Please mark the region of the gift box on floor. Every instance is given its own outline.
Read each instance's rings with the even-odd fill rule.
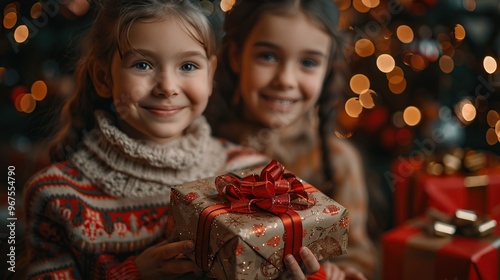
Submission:
[[[471,238],[460,236],[439,237],[431,234],[427,231],[431,221],[424,218],[417,218],[408,221],[402,225],[384,234],[382,241],[383,264],[382,271],[384,280],[460,280],[500,280],[500,236],[491,235],[483,238]]]
[[[195,240],[195,251],[187,256],[198,264],[209,276],[219,279],[275,279],[284,275],[283,257],[291,252],[298,260],[298,253],[301,246],[307,246],[319,260],[346,253],[349,216],[345,208],[310,185],[296,178],[289,173],[284,173],[284,166],[273,160],[268,166],[191,182],[172,189],[171,196],[171,209],[169,214],[168,229],[170,241],[185,240]]]
[[[431,169],[438,164],[432,161],[428,162],[416,159],[406,159],[400,158],[393,165],[391,178],[393,182],[394,189],[395,221],[396,225],[401,224],[408,219],[424,214],[429,207],[451,215],[458,209],[468,209],[483,214],[487,214],[500,223],[500,166],[493,166],[479,168],[472,173],[457,172],[449,174],[437,174]],[[499,234],[500,229],[496,229]]]

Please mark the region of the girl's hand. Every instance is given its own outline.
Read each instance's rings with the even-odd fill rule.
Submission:
[[[323,262],[322,265],[325,270],[327,277],[326,279],[331,280],[342,280],[346,279],[351,280],[367,280],[367,279],[363,274],[353,267],[345,266],[341,267],[331,262]]]
[[[194,272],[197,273],[201,271],[194,262],[184,257],[183,254],[191,252],[194,250],[194,245],[193,241],[182,241],[171,243],[165,241],[148,248],[135,258],[135,262],[137,269],[141,275],[141,279],[169,279],[177,277],[190,272]]]
[[[307,279],[307,276],[318,272],[320,268],[320,264],[310,250],[306,247],[302,247],[299,253],[305,268],[302,270],[300,266],[292,255],[285,256],[285,265],[291,275],[292,279],[297,280],[303,280]]]

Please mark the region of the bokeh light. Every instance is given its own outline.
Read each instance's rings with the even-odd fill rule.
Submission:
[[[46,97],[47,93],[47,86],[44,81],[39,80],[39,81],[34,82],[32,86],[31,87],[31,94],[32,94],[34,99],[38,101],[40,101],[44,99]]]
[[[394,76],[389,80],[388,85],[390,91],[395,94],[399,94],[403,93],[406,89],[407,83],[405,78],[401,76]]]
[[[362,0],[353,0],[352,3],[353,6],[355,10],[361,13],[365,13],[369,11],[371,9],[365,5]]]
[[[384,73],[388,73],[392,71],[394,69],[395,65],[395,61],[393,57],[391,55],[387,54],[381,54],[377,59],[376,63],[379,70]]]
[[[359,99],[360,104],[365,108],[370,109],[374,107],[375,107],[375,99],[377,96],[377,94],[372,90],[370,89],[360,94]]]
[[[500,116],[499,113],[493,110],[490,110],[487,114],[487,122],[490,127],[495,127],[495,124],[500,120]]]
[[[373,54],[375,50],[375,48],[372,42],[368,39],[363,38],[363,39],[358,40],[355,44],[355,50],[357,54],[361,57],[367,57]]]
[[[366,76],[362,74],[357,74],[353,76],[352,76],[350,80],[350,86],[352,91],[357,94],[360,94],[366,91],[370,88],[370,82],[367,76]]]
[[[14,27],[16,25],[17,21],[17,13],[13,11],[8,13],[4,16],[3,22],[3,26],[7,29],[10,29]]]
[[[464,120],[468,122],[472,122],[475,118],[477,113],[475,108],[472,104],[468,103],[462,106],[461,113]]]
[[[403,43],[410,43],[412,42],[414,38],[414,34],[412,29],[407,25],[401,25],[397,28],[396,32],[398,39]]]
[[[410,106],[406,108],[403,113],[403,118],[405,122],[408,126],[414,126],[418,124],[421,120],[421,113],[419,109],[417,107],[413,106]]]
[[[493,128],[489,128],[486,133],[486,143],[487,141],[488,145],[492,145],[490,146],[497,144],[499,142],[499,138],[497,134]]]
[[[361,112],[362,112],[363,108],[361,104],[357,98],[353,97],[346,101],[345,106],[345,110],[348,115],[353,118],[357,118]]]
[[[36,19],[42,15],[43,9],[42,4],[39,2],[37,2],[31,7],[30,12],[30,16],[34,19]]]
[[[483,66],[486,72],[490,74],[493,74],[497,69],[497,64],[496,60],[492,57],[490,56],[486,56],[483,60]]]
[[[439,66],[441,70],[442,71],[447,74],[451,73],[454,69],[454,63],[453,59],[450,56],[444,55],[439,59]]]
[[[30,94],[23,94],[20,101],[20,108],[22,112],[29,113],[33,112],[36,106],[36,102],[32,95]]]
[[[18,43],[22,43],[26,41],[29,35],[29,30],[27,26],[25,25],[20,25],[15,29],[14,36],[14,40]]]
[[[225,12],[229,11],[233,6],[235,4],[236,0],[222,0],[220,3],[221,10]]]
[[[458,24],[456,24],[454,30],[455,35],[455,39],[460,41],[464,40],[466,36],[466,32],[464,27],[462,25]]]
[[[380,3],[380,1],[378,0],[362,0],[362,2],[365,6],[369,8],[373,8],[377,7]]]

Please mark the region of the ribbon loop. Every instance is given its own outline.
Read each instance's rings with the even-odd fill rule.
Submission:
[[[230,174],[218,176],[215,181],[219,195],[224,197],[230,201],[232,211],[236,212],[249,213],[255,212],[260,209],[274,213],[285,213],[288,209],[295,210],[300,210],[307,209],[315,205],[315,200],[313,196],[306,191],[304,186],[292,173],[285,173],[285,167],[274,159],[261,171],[261,175],[253,174],[240,179]]]

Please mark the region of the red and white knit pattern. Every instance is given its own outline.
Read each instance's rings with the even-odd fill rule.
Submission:
[[[26,224],[28,253],[30,253],[30,263],[28,273],[29,279],[141,279],[134,263],[134,257],[147,248],[164,238],[169,207],[170,188],[162,195],[143,197],[114,197],[107,194],[94,184],[69,162],[61,162],[53,165],[36,175],[26,187],[24,207],[27,214]],[[264,156],[258,155],[254,151],[224,142],[228,157],[226,167],[227,172],[268,160]]]

